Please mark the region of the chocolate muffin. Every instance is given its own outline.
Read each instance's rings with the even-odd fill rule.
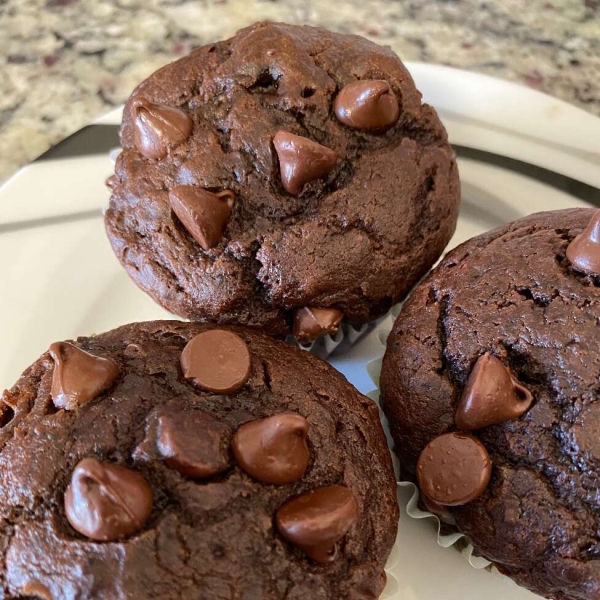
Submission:
[[[322,29],[263,22],[241,31],[229,40],[205,46],[158,71],[136,88],[125,107],[121,132],[122,148],[111,183],[112,195],[104,223],[117,258],[140,287],[169,311],[187,319],[257,326],[273,334],[293,333],[303,342],[336,330],[341,319],[358,326],[378,317],[400,300],[437,260],[455,229],[459,202],[459,185],[454,153],[435,111],[423,102],[409,74],[394,52],[359,37],[331,33]]]
[[[358,393],[340,374],[322,360],[256,331],[238,327],[213,329],[206,325],[168,321],[132,324],[98,336],[53,344],[1,398],[0,461],[1,597],[65,600],[142,598],[152,600],[261,598],[266,599],[376,599],[385,584],[384,565],[395,539],[398,511],[391,459],[374,402]]]
[[[436,504],[453,517],[459,530],[466,534],[478,552],[520,584],[545,597],[563,600],[600,600],[600,264],[600,211],[573,209],[532,215],[470,240],[451,252],[408,300],[389,337],[381,375],[382,401],[405,473],[415,475],[429,508],[435,511]]]

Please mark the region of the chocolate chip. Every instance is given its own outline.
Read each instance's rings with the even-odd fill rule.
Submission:
[[[488,352],[478,358],[469,376],[461,397],[455,417],[455,422],[460,429],[467,430],[474,430],[518,418],[530,408],[533,400],[532,394],[523,386],[513,379],[509,371],[500,360]]]
[[[284,189],[293,195],[298,195],[305,183],[324,177],[337,165],[339,158],[333,150],[306,138],[283,131],[278,131],[274,137],[273,142],[279,158],[281,179]]]
[[[215,329],[202,332],[187,343],[181,355],[181,365],[184,376],[206,390],[217,393],[233,393],[246,383],[250,375],[251,358],[247,345],[238,335],[226,330]]]
[[[259,481],[271,484],[283,484],[295,482],[304,475],[309,463],[310,455],[306,440],[308,432],[308,423],[304,417],[295,413],[283,413],[268,418],[253,420],[241,426],[234,435],[232,442],[232,448],[235,458],[242,469]]]
[[[49,352],[55,363],[52,380],[51,395],[55,406],[60,409],[73,410],[79,406],[93,399],[102,392],[111,387],[120,374],[119,367],[110,359],[95,356],[67,342],[57,342],[50,345]]]
[[[225,424],[219,422],[208,413],[200,411],[185,411],[161,416],[158,421],[158,450],[168,466],[186,476],[192,478],[205,478],[214,476],[224,471],[229,467],[230,461],[227,450],[227,440],[229,436],[229,427]]]
[[[457,506],[467,504],[480,496],[488,485],[491,475],[491,460],[485,447],[478,439],[468,433],[454,432],[437,437],[428,444],[420,455],[417,464],[417,478],[421,491],[433,501],[444,506]]]
[[[165,105],[154,103],[138,96],[132,101],[131,112],[134,123],[134,143],[139,152],[147,158],[159,159],[166,156],[169,148],[176,146],[186,141],[191,135],[193,128],[193,123],[191,119],[183,110]]]
[[[399,106],[397,98],[387,81],[383,80],[366,80],[351,83],[345,86],[338,95],[334,104],[335,113],[339,121],[352,128],[374,131],[381,131],[389,128],[396,122],[399,116]]]
[[[358,517],[358,504],[354,495],[351,490],[343,486],[335,485],[315,489],[300,495],[289,500],[280,507],[276,514],[276,524],[280,533],[284,538],[303,551],[311,558],[318,562],[330,562],[336,558],[336,544],[348,531]]]
[[[169,201],[174,212],[186,229],[205,251],[217,246],[222,237],[223,230],[230,215],[234,202],[234,195],[232,191],[225,190],[216,194],[194,186],[176,186],[169,191]]]
[[[572,241],[567,248],[566,254],[568,259],[574,268],[585,273],[592,274],[600,274],[600,210],[595,213],[583,232]]]
[[[111,541],[131,535],[141,529],[148,519],[152,510],[153,497],[151,488],[143,477],[135,471],[118,465],[101,462],[94,458],[86,458],[77,463],[65,495],[65,508],[68,521],[76,531],[91,539],[101,541]]]
[[[344,316],[340,310],[333,308],[325,308],[305,307],[296,310],[294,314],[293,330],[293,334],[296,339],[301,342],[305,342],[314,340],[323,335],[336,333],[339,325]]]

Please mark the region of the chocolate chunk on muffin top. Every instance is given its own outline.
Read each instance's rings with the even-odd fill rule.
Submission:
[[[261,23],[239,32],[233,39],[206,46],[161,69],[136,88],[125,108],[121,133],[123,150],[117,162],[106,226],[116,256],[139,286],[167,309],[186,318],[224,323],[233,322],[262,327],[273,334],[293,333],[305,342],[336,330],[342,319],[358,325],[380,316],[404,295],[437,259],[454,231],[459,203],[459,183],[454,156],[436,112],[423,102],[410,76],[395,54],[362,38],[306,27]]]
[[[381,376],[382,401],[404,470],[414,473],[429,506],[440,506],[467,535],[477,551],[520,584],[545,597],[566,600],[600,600],[600,436],[600,210],[574,209],[535,214],[470,240],[451,252],[418,288],[405,305],[389,338]]]
[[[2,394],[0,432],[0,543],[3,549],[1,588],[4,598],[36,597],[66,600],[134,598],[153,600],[254,597],[263,599],[320,598],[376,599],[385,584],[384,566],[395,539],[398,511],[391,459],[374,402],[360,394],[332,367],[310,354],[243,327],[213,329],[206,325],[167,321],[128,325],[102,335],[56,344],[24,373],[15,386]]]

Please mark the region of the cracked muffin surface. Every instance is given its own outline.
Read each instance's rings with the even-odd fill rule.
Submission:
[[[322,29],[274,24],[256,24],[226,41],[208,45],[159,70],[136,89],[125,108],[121,134],[122,149],[111,184],[112,194],[105,220],[107,232],[118,259],[138,285],[168,310],[185,318],[259,326],[276,335],[290,332],[295,311],[307,307],[336,309],[352,324],[361,324],[378,317],[400,300],[438,258],[454,231],[459,205],[459,184],[454,154],[434,109],[422,102],[411,76],[395,54],[360,37],[330,33]],[[185,213],[182,203],[214,207],[212,216]],[[214,198],[227,192],[227,208]]]
[[[477,498],[462,505],[444,507],[479,552],[518,583],[545,597],[563,600],[591,600],[600,599],[600,407],[600,276],[575,270],[566,255],[567,248],[591,221],[594,210],[573,209],[533,215],[474,238],[452,251],[410,297],[391,332],[381,374],[382,405],[388,417],[402,467],[419,478],[419,469],[433,469],[422,457],[432,456],[432,440],[439,444],[452,434],[467,437],[456,425],[466,395],[471,398],[485,382],[471,375],[477,362],[491,374],[498,369],[523,392],[515,400],[528,402],[514,415],[504,415],[499,423],[468,426],[489,453],[492,466],[491,480]],[[474,416],[486,416],[481,409]]]
[[[101,335],[55,344],[1,397],[2,423],[0,434],[1,597],[64,600],[146,598],[150,600],[209,599],[376,599],[385,584],[384,565],[395,539],[398,512],[391,459],[375,404],[360,394],[328,364],[292,346],[243,327],[214,329],[202,324],[160,321],[129,325]],[[319,489],[316,505],[323,512],[318,543],[302,531],[288,532],[290,519],[302,529],[302,512],[293,503],[282,513],[282,505]],[[203,369],[220,343],[232,352],[226,370]],[[327,502],[342,506],[345,514],[327,513]],[[274,443],[276,450],[267,461],[263,449]]]

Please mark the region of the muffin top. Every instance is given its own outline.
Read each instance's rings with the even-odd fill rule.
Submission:
[[[298,338],[334,331],[342,317],[357,325],[378,317],[403,296],[436,260],[454,231],[459,201],[459,184],[454,156],[436,112],[423,102],[409,74],[395,54],[360,37],[335,34],[316,28],[260,23],[241,31],[230,40],[208,45],[158,71],[139,86],[126,104],[121,131],[122,152],[117,161],[105,226],[116,255],[138,285],[169,310],[185,318],[261,326],[272,333],[288,333],[295,323]],[[325,315],[315,315],[312,309],[329,309]]]
[[[205,325],[170,322],[136,323],[98,336],[56,343],[2,396],[0,440],[0,540],[3,548],[2,587],[5,596],[69,600],[143,598],[161,600],[197,597],[210,598],[376,598],[384,585],[384,565],[395,538],[398,513],[391,460],[374,402],[361,395],[336,371],[318,358],[255,331],[239,328],[212,329]]]
[[[451,252],[407,302],[389,338],[381,378],[382,400],[403,466],[417,476],[422,491],[452,514],[460,530],[468,535],[476,550],[521,584],[546,597],[574,600],[600,599],[600,486],[599,481],[600,447],[600,214],[586,208],[536,214],[472,239]]]

